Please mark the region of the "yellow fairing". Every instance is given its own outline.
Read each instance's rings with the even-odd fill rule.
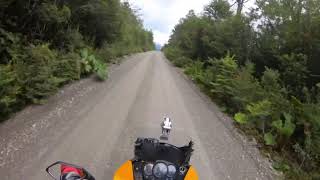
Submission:
[[[133,172],[133,168],[132,163],[131,161],[128,161],[122,165],[116,172],[114,176],[114,180],[134,180]]]
[[[188,171],[186,175],[184,180],[198,180],[199,179],[198,176],[197,171],[191,166]]]

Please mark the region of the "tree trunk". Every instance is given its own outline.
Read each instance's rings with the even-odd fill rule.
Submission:
[[[238,16],[241,15],[244,3],[244,0],[236,0],[238,5],[237,8],[237,14]]]

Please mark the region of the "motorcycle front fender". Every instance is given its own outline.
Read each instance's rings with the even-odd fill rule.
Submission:
[[[133,169],[132,161],[127,161],[126,163],[122,164],[122,166],[115,172],[113,180],[134,180]]]

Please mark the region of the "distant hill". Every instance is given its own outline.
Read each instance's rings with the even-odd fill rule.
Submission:
[[[157,43],[155,44],[156,50],[160,51],[162,47],[162,45]]]

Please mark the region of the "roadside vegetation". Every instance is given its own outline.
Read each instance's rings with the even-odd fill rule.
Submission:
[[[58,88],[67,83],[95,73],[100,80],[107,79],[107,64],[118,57],[132,53],[154,49],[153,38],[152,32],[144,29],[142,24],[142,20],[137,16],[137,11],[131,8],[129,3],[118,0],[71,0],[67,1],[61,0],[0,0],[0,121],[7,118],[10,114],[22,108],[26,105],[32,103],[41,103],[49,96],[56,92]]]
[[[223,110],[233,116],[238,127],[248,134],[254,136],[263,145],[262,152],[271,155],[274,160],[274,168],[283,171],[286,179],[320,179],[320,63],[320,0],[256,0],[256,7],[248,13],[243,12],[244,0],[237,0],[231,4],[225,0],[214,0],[206,6],[201,14],[197,15],[192,11],[176,25],[168,43],[163,49],[166,56],[173,64],[184,69],[186,74],[190,76],[201,88],[205,92],[219,104]]]

